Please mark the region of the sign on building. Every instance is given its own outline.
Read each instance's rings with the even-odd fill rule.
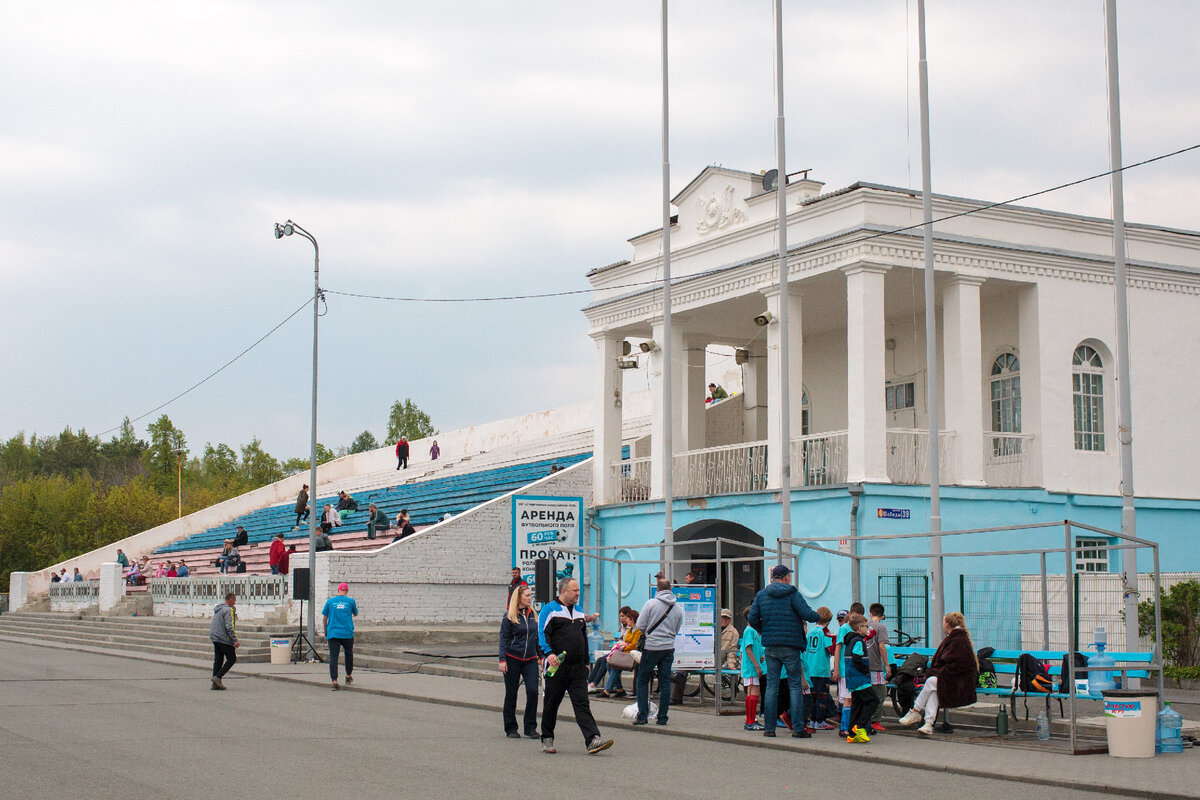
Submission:
[[[579,497],[563,497],[514,495],[512,499],[513,518],[512,525],[512,564],[519,569],[524,580],[533,588],[535,583],[534,560],[554,556],[557,560],[557,578],[573,577],[581,579],[579,557],[573,554],[553,553],[547,548],[554,546],[578,548],[580,541],[580,528],[583,515],[583,499]]]

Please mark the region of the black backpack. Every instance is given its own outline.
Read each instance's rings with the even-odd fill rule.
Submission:
[[[1074,677],[1077,679],[1081,678],[1086,679],[1088,676],[1086,669],[1088,665],[1088,656],[1080,652],[1074,652]],[[1062,663],[1059,687],[1061,693],[1066,694],[1070,692],[1070,687],[1068,683],[1068,654],[1064,654]]]
[[[977,651],[978,674],[978,688],[995,688],[997,685],[997,677],[994,665],[989,657],[994,653],[994,648],[990,647],[986,647]]]
[[[1038,693],[1050,693],[1054,691],[1053,682],[1044,665],[1030,653],[1022,653],[1019,657],[1016,668],[1017,674],[1016,688],[1023,692]]]

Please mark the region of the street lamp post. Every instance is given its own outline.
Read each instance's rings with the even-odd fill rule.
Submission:
[[[318,331],[319,314],[318,309],[321,293],[319,282],[319,245],[313,235],[289,219],[283,224],[275,223],[274,234],[277,239],[297,233],[310,241],[314,247],[313,347],[310,458],[309,533],[308,554],[309,588],[307,623],[309,632],[308,643],[309,647],[308,660],[315,660],[317,655],[312,642],[315,635],[315,590],[316,586],[315,557],[316,529],[318,516],[316,512],[317,478],[316,474],[317,464]]]
[[[185,452],[184,448],[176,448],[171,451],[177,455],[177,488],[178,510],[177,518],[182,518],[182,456]]]

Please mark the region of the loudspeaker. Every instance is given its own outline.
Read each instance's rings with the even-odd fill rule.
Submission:
[[[301,568],[294,568],[291,570],[292,574],[292,599],[297,600],[308,600],[310,591],[309,569],[306,567]]]
[[[555,596],[556,560],[551,558],[541,558],[535,559],[534,582],[534,600],[539,603],[549,603]]]

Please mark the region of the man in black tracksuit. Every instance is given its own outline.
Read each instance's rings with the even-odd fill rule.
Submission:
[[[566,579],[560,583],[557,599],[544,605],[539,616],[539,645],[546,654],[547,673],[545,680],[545,696],[542,719],[542,736],[543,752],[549,754],[556,753],[553,739],[558,709],[564,694],[568,694],[589,754],[595,754],[612,746],[613,741],[603,739],[591,713],[587,687],[589,657],[586,626],[589,619],[576,605],[579,598],[579,583],[573,579]]]

